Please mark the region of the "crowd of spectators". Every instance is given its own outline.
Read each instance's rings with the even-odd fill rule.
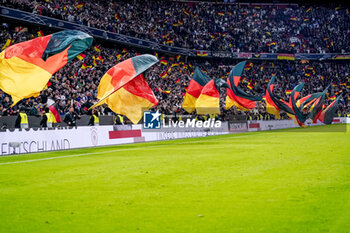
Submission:
[[[10,96],[0,90],[0,116],[16,115],[21,108],[25,107],[29,115],[39,116],[44,112],[48,98],[52,99],[56,102],[59,113],[64,116],[72,106],[78,115],[91,114],[88,109],[97,99],[97,89],[100,79],[112,66],[125,59],[138,55],[140,51],[129,49],[116,45],[110,45],[116,47],[104,47],[96,44],[83,52],[87,56],[82,60],[76,58],[53,75],[46,90],[42,91],[40,97],[23,100],[13,107],[9,107],[12,102]],[[303,95],[323,91],[329,84],[331,86],[327,95],[327,105],[331,102],[333,96],[344,95],[339,108],[342,114],[350,113],[349,95],[350,89],[350,63],[346,62],[324,61],[268,61],[252,60],[247,62],[243,75],[243,81],[239,85],[246,92],[257,95],[264,95],[267,83],[273,73],[277,74],[277,82],[275,90],[275,94],[288,101],[286,91],[291,89],[300,82],[306,82]],[[187,59],[176,56],[171,57],[156,53],[160,60],[167,61],[168,64],[157,63],[145,73],[145,77],[160,103],[153,108],[168,115],[185,113],[181,106],[188,85],[195,67],[199,67],[211,77],[226,79],[229,71],[238,61],[225,62],[221,61]],[[37,28],[33,31],[24,27],[19,33],[5,23],[1,28],[0,35],[0,49],[9,37],[15,43],[27,40],[36,36]],[[259,102],[257,106],[251,113],[239,111],[235,108],[224,110],[225,90],[221,90],[221,119],[228,119],[233,116],[250,114],[266,116],[264,101]],[[102,106],[98,108],[100,115],[113,115],[112,111],[106,106]]]
[[[336,7],[288,5],[282,6],[272,5],[220,4],[203,2],[189,3],[184,2],[155,0],[150,1],[136,0],[107,1],[101,0],[36,0],[32,1],[26,0],[0,0],[2,5],[68,21],[121,34],[140,38],[172,46],[201,50],[241,52],[267,52],[290,53],[336,53],[350,52],[350,20],[349,9]]]

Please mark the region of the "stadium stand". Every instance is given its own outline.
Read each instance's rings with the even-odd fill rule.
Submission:
[[[169,2],[165,4],[160,1],[156,4],[146,1],[121,2],[108,4],[104,1],[85,1],[81,6],[72,1],[37,1],[33,4],[23,0],[3,0],[2,5],[53,17],[115,32],[133,36],[173,46],[181,46],[198,49],[262,52],[311,52],[316,53],[349,52],[349,15],[347,9],[334,9],[319,7],[308,8],[294,5],[289,8],[277,8],[272,5],[258,7],[234,5],[214,5],[210,3],[186,4],[178,2]],[[24,100],[11,108],[11,97],[0,91],[0,110],[2,116],[16,115],[20,108],[25,107],[29,115],[40,115],[44,110],[47,99],[51,98],[56,102],[61,115],[67,112],[70,106],[74,106],[76,112],[82,115],[92,113],[87,110],[96,100],[97,87],[100,79],[107,70],[120,61],[145,52],[136,48],[126,48],[119,44],[96,44],[83,53],[87,56],[82,60],[76,59],[56,73],[51,79],[47,89],[38,97]],[[305,92],[313,92],[320,91],[331,84],[327,105],[335,95],[344,95],[337,115],[344,115],[350,113],[349,96],[350,78],[350,64],[345,61],[306,61],[254,60],[248,63],[243,74],[245,81],[240,83],[240,87],[247,92],[264,94],[268,80],[274,72],[277,76],[277,95],[287,98],[283,90],[290,90],[299,82],[306,81]],[[159,53],[158,58],[165,61],[157,64],[148,71],[145,77],[159,100],[159,104],[153,108],[167,114],[181,114],[185,111],[180,107],[195,65],[207,72],[209,76],[226,79],[231,66],[239,62],[219,59],[198,59]],[[39,35],[52,33],[49,29],[32,25],[26,26],[17,23],[2,21],[0,36],[0,49],[10,39],[15,43],[27,40]],[[253,119],[274,117],[264,112],[264,102],[259,102],[258,106],[251,113],[240,111],[236,109],[224,110],[224,89],[221,101],[221,119],[227,120],[235,116],[250,115]],[[106,105],[98,108],[100,115],[113,115],[111,111]],[[167,43],[169,39],[174,42]],[[102,17],[100,12],[105,12]]]
[[[350,17],[348,9],[324,7],[302,6],[291,4],[287,7],[278,7],[270,5],[218,4],[200,2],[196,3],[165,1],[104,1],[88,0],[79,2],[71,0],[55,1],[41,0],[37,1],[13,0],[4,0],[3,5],[39,14],[109,31],[140,38],[172,46],[208,50],[256,52],[301,53],[306,52],[319,53],[350,52]]]

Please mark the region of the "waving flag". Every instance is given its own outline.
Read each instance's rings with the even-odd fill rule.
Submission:
[[[191,80],[188,86],[188,87],[182,106],[188,113],[192,113],[195,109],[197,100],[201,94],[203,88],[211,79],[210,77],[205,74],[202,70],[197,67],[196,67]]]
[[[83,60],[86,56],[86,55],[82,53],[77,56],[77,57],[79,60]]]
[[[9,47],[13,42],[13,40],[9,39],[7,39],[6,43],[3,45],[2,50],[3,50]]]
[[[39,30],[37,33],[38,37],[43,37],[44,35],[45,34],[41,31],[43,30]]]
[[[168,61],[164,59],[161,59],[160,62],[161,64],[166,65],[168,64]]]
[[[266,92],[265,98],[267,106],[266,107],[267,112],[271,114],[274,114],[278,120],[280,117],[279,113],[281,109],[282,110],[287,113],[290,117],[294,119],[294,113],[292,109],[290,104],[282,99],[277,97],[273,94],[274,84],[276,78],[275,75],[272,75],[272,77],[268,84],[268,86]]]
[[[326,109],[322,111],[318,118],[322,123],[327,124],[332,124],[333,119],[338,107],[339,101],[341,96],[338,96]]]
[[[276,119],[280,119],[280,109],[275,103],[273,100],[273,91],[275,84],[274,85],[275,79],[275,77],[274,74],[268,84],[266,91],[265,97],[266,107],[266,113],[267,111],[270,115],[271,114],[275,115]]]
[[[300,109],[299,106],[297,104],[297,100],[296,100],[300,94],[300,93],[303,88],[305,83],[301,83],[294,88],[290,96],[290,100],[289,102],[291,106],[294,113],[296,122],[301,126],[303,127],[305,126],[304,123],[306,121],[307,117],[307,115],[304,115],[301,109],[303,108],[301,107]]]
[[[60,123],[61,121],[61,119],[57,109],[57,105],[52,99],[48,99],[47,102],[48,107],[50,111],[51,116],[52,114],[52,119],[54,119],[54,123]]]
[[[231,87],[227,89],[226,105],[225,108],[226,110],[230,108],[234,105],[239,109],[247,111],[253,109],[256,105],[256,101],[260,101],[262,100],[262,96],[258,96],[250,95],[246,93],[238,87],[244,67],[245,67],[246,61],[245,61],[238,63],[231,71],[228,77],[227,83]]]
[[[97,97],[99,100],[92,108],[105,103],[115,112],[127,116],[136,125],[142,117],[143,110],[147,109],[157,104],[158,102],[153,92],[148,85],[142,73],[159,61],[154,55],[143,54],[126,60],[116,65],[109,70],[107,72],[102,78],[99,85]]]
[[[51,76],[61,68],[69,61],[73,59],[92,44],[93,38],[87,34],[83,32],[75,30],[70,30],[68,31],[62,31],[46,36],[13,45],[0,53],[0,89],[12,96],[13,104],[14,105],[19,101],[24,98],[34,97],[39,95],[48,82]]]
[[[318,118],[322,111],[324,103],[326,92],[327,94],[328,88],[329,87],[327,87],[316,100],[312,105],[310,109],[309,118],[314,122],[312,123],[316,123]]]
[[[197,114],[220,114],[220,107],[219,103],[220,95],[219,91],[221,87],[225,87],[229,88],[228,84],[226,82],[221,79],[212,79],[204,86],[199,97],[196,101],[196,110]]]

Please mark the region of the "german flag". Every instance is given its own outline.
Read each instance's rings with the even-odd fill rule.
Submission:
[[[218,12],[219,17],[220,16],[224,16],[226,14],[223,12]]]
[[[310,112],[308,118],[309,118],[314,122],[312,123],[316,123],[318,118],[322,111],[324,103],[326,93],[327,93],[329,87],[327,87],[316,100],[312,105],[310,109]]]
[[[302,127],[306,127],[304,123],[308,117],[309,113],[305,114],[303,114],[303,110],[305,106],[309,103],[309,104],[314,103],[316,99],[320,97],[322,93],[318,93],[306,96],[307,97],[302,98],[298,101],[296,101],[296,100],[300,94],[301,90],[302,90],[305,83],[300,83],[302,84],[297,85],[293,90],[290,97],[290,104],[294,113],[296,122]]]
[[[196,105],[196,101],[199,97],[201,94],[203,87],[212,79],[204,73],[197,67],[196,67],[193,75],[188,87],[182,106],[182,108],[188,112],[188,113],[192,113],[195,109]]]
[[[307,14],[311,9],[311,7],[309,7],[306,11]]]
[[[147,54],[143,55],[137,56],[126,60],[116,65],[109,70],[107,72],[102,78],[99,85],[97,98],[100,100],[96,104],[91,107],[92,108],[100,105],[106,103],[113,112],[127,116],[136,125],[142,117],[142,112],[150,107],[155,106],[158,102],[153,92],[147,83],[142,73],[159,61],[155,56]]]
[[[160,76],[162,78],[166,78],[168,76],[167,71],[167,70],[163,72]]]
[[[61,121],[61,119],[57,109],[57,105],[52,99],[48,99],[47,102],[48,107],[53,120],[54,120],[54,123],[60,123]]]
[[[128,50],[124,48],[122,51],[122,53],[128,53]]]
[[[321,112],[318,119],[323,123],[326,124],[332,124],[334,116],[337,110],[339,102],[341,96],[338,96],[328,107]]]
[[[2,50],[3,50],[9,47],[10,45],[11,47],[11,45],[13,41],[14,40],[8,39],[7,40],[3,47],[2,46]]]
[[[97,60],[98,60],[103,62],[104,60],[100,54],[96,59]]]
[[[97,52],[101,52],[100,48],[98,47],[100,46],[94,46],[94,50]]]
[[[202,51],[197,51],[197,56],[205,57],[208,56],[208,52]]]
[[[37,33],[38,37],[43,37],[44,35],[45,34],[41,31],[43,30],[39,30]]]
[[[278,54],[277,57],[277,59],[282,60],[295,60],[295,55],[293,54]]]
[[[225,107],[227,111],[230,108],[234,105],[238,108],[242,110],[248,111],[255,107],[256,105],[256,101],[260,101],[262,100],[262,96],[258,96],[250,95],[246,93],[238,87],[244,67],[245,67],[246,61],[245,61],[238,63],[231,71],[228,77],[227,82],[227,83],[230,88],[227,88],[226,106]]]
[[[291,94],[293,90],[286,90],[285,93],[287,94]]]
[[[290,20],[296,21],[298,19],[295,17],[290,17]]]
[[[95,56],[91,57],[93,58],[93,64],[96,68],[97,65]]]
[[[81,53],[76,57],[80,60],[82,60],[87,56],[85,54]]]
[[[70,30],[68,31],[62,31],[46,36],[13,45],[0,53],[0,89],[12,96],[13,104],[14,105],[19,101],[24,98],[34,97],[39,95],[48,82],[51,76],[61,68],[69,61],[73,60],[76,56],[82,52],[92,44],[93,38],[87,34],[83,32],[75,30]]]
[[[173,40],[169,39],[166,41],[166,44],[169,44],[175,42]]]
[[[161,58],[160,63],[164,65],[168,65],[168,61],[164,59],[162,59]]]
[[[177,61],[179,61],[181,57],[181,55],[177,55],[176,57]]]
[[[196,101],[196,113],[199,114],[220,114],[220,107],[219,103],[220,99],[220,95],[219,91],[221,87],[225,87],[229,88],[229,87],[226,82],[221,79],[212,79],[204,86],[202,90],[200,95]]]
[[[115,18],[116,20],[120,20],[120,19],[117,13],[115,13]]]
[[[251,83],[253,82],[249,82],[247,86],[251,91],[254,87],[255,86]]]
[[[186,10],[184,8],[184,13],[188,16],[191,14]]]
[[[170,94],[172,92],[169,90],[162,90],[160,89],[161,92],[166,94]]]
[[[83,63],[81,67],[81,69],[85,69],[88,68],[87,64]]]
[[[275,78],[274,74],[268,84],[265,95],[266,109],[266,111],[267,113],[275,115],[276,119],[280,119],[280,108],[277,107],[277,106],[272,99],[271,96],[273,96],[273,91],[275,84],[274,85]]]
[[[78,9],[81,9],[84,5],[84,3],[80,3],[76,5],[77,10]]]
[[[179,63],[174,63],[170,66],[173,67],[179,66]]]
[[[265,100],[267,104],[266,109],[268,113],[273,114],[275,115],[278,120],[280,117],[279,113],[281,109],[291,116],[294,115],[293,111],[290,105],[286,102],[281,99],[282,98],[276,97],[274,96],[273,92],[275,80],[276,79],[275,75],[272,75],[272,77],[268,84],[265,96]]]

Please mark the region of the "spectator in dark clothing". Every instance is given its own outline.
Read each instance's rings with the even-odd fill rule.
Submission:
[[[19,112],[15,122],[15,128],[28,128],[29,126],[28,121],[28,117],[26,113],[26,111],[24,107],[22,107]]]
[[[76,120],[79,119],[80,119],[80,115],[79,115],[75,112],[73,107],[70,107],[68,114],[67,112],[64,118],[64,122],[69,126],[76,126]]]
[[[45,127],[52,127],[52,119],[49,108],[45,108],[45,114],[44,114],[40,123],[40,126]]]

